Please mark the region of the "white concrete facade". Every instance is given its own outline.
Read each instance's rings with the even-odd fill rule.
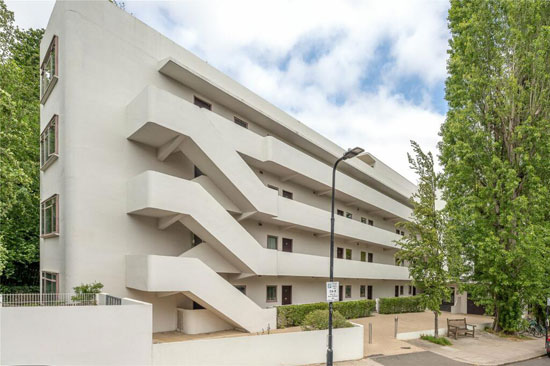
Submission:
[[[54,114],[58,116],[58,157],[41,172],[41,200],[58,195],[58,232],[41,239],[41,271],[57,274],[57,291],[68,292],[80,283],[102,282],[105,291],[121,297],[129,297],[153,304],[153,332],[178,329],[178,310],[190,332],[234,327],[254,332],[276,326],[276,305],[324,301],[328,272],[331,166],[344,150],[109,2],[59,1],[55,6],[41,45],[41,57],[45,58],[53,37],[57,36],[57,81],[42,104],[41,125],[44,129]],[[341,282],[344,301],[366,298],[371,285],[372,298],[395,296],[410,296],[408,268],[395,265],[394,256],[397,251],[395,222],[408,219],[411,209],[408,199],[416,187],[369,153],[342,163],[337,174],[336,208],[344,214],[336,216],[336,245],[343,258],[335,259],[335,276]],[[195,97],[211,105],[210,109],[195,106]],[[276,296],[267,299],[268,286],[275,286]],[[277,243],[277,250],[268,248],[268,240]],[[236,117],[247,124],[246,128],[234,122]],[[199,305],[207,310],[191,313]],[[193,235],[204,241],[197,245]]]

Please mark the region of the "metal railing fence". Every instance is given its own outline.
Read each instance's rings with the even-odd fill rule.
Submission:
[[[17,293],[15,294],[0,294],[0,307],[22,307],[45,306],[79,306],[98,305],[98,301],[97,294],[86,294],[64,293],[51,294],[43,293]]]

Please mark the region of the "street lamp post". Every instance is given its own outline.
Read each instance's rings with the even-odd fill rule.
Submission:
[[[337,167],[340,162],[354,157],[365,151],[360,146],[346,151],[343,156],[336,160],[333,166],[332,175],[331,200],[331,219],[330,226],[331,224],[330,239],[330,270],[329,281],[334,282],[334,225],[335,219],[334,215],[335,191],[335,185],[336,171]],[[329,301],[328,337],[327,358],[327,366],[333,366],[333,343],[332,334],[333,302]]]

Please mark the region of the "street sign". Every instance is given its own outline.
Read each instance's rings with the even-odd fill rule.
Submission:
[[[339,282],[326,282],[326,288],[327,302],[334,302],[339,301]]]

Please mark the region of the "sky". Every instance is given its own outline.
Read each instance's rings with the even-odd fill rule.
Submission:
[[[326,1],[321,0],[279,1],[244,0],[184,0],[180,1],[125,1],[127,11],[313,129],[345,148],[360,146],[415,183],[417,178],[409,168],[406,152],[411,152],[410,140],[416,140],[423,149],[437,154],[438,131],[447,111],[444,89],[449,32],[447,28],[448,1],[350,0]],[[7,0],[6,4],[15,14],[15,24],[23,28],[46,27],[54,2],[49,0],[39,1]]]

